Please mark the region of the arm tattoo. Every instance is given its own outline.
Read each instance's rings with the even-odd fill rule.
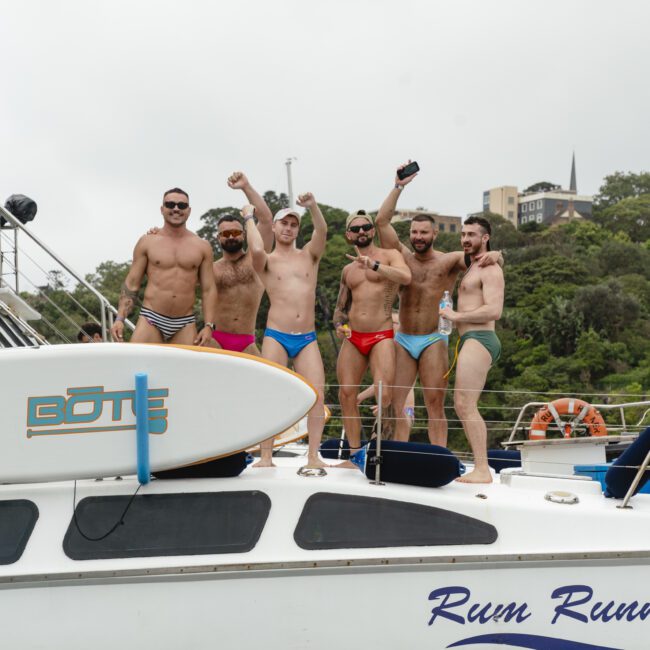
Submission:
[[[123,283],[121,289],[120,297],[119,302],[119,307],[124,310],[126,315],[130,314],[137,300],[138,296],[138,292],[129,289],[125,282]]]
[[[384,297],[383,306],[385,315],[388,317],[391,315],[396,293],[395,289],[396,285],[392,282],[387,282],[384,289]]]
[[[335,325],[339,324],[345,324],[349,322],[349,311],[352,300],[352,296],[350,290],[343,279],[340,284],[340,287],[336,305],[333,316],[333,322]]]

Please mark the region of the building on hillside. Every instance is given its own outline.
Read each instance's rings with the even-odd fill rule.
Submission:
[[[426,215],[433,218],[440,232],[455,233],[460,233],[462,225],[462,220],[461,216],[442,215],[436,212],[430,211],[420,207],[415,209],[400,209],[396,210],[394,215],[391,220],[394,223],[406,221],[411,221],[417,215]]]
[[[488,190],[483,193],[483,212],[489,212],[501,215],[516,227],[518,224],[518,190],[516,186],[502,186]]]
[[[539,183],[530,187],[528,191],[519,193],[515,186],[504,186],[490,189],[483,193],[483,211],[502,215],[516,227],[533,222],[548,225],[553,225],[568,222],[572,220],[592,217],[593,197],[588,195],[579,195],[577,189],[577,179],[574,153],[572,161],[569,189],[562,189],[561,186]],[[514,209],[514,219],[511,213]]]
[[[520,195],[520,206],[518,222],[521,225],[528,223],[535,222],[550,225],[565,223],[572,220],[592,217],[592,209],[593,197],[585,195],[579,195],[568,190],[557,189],[559,190],[524,194]]]

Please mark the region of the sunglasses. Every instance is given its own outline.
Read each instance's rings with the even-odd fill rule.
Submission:
[[[353,232],[354,233],[358,233],[362,231],[364,232],[368,232],[375,227],[372,224],[368,223],[362,225],[352,226],[349,227],[349,231]]]
[[[179,210],[184,210],[188,208],[190,203],[186,202],[181,202],[165,201],[163,204],[165,208],[169,209],[173,209],[177,206]]]
[[[228,239],[229,238],[235,238],[241,236],[244,234],[242,230],[233,229],[231,230],[226,230],[219,233],[219,237],[222,238]]]

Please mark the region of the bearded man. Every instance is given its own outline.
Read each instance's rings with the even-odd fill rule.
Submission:
[[[260,303],[264,290],[264,285],[253,267],[251,252],[245,249],[246,238],[242,221],[234,215],[224,215],[217,223],[217,236],[223,257],[213,263],[213,272],[216,284],[218,308],[215,313],[215,328],[212,333],[213,347],[261,356],[255,341],[255,326]],[[242,190],[249,202],[244,211],[249,215],[255,214],[265,250],[270,252],[273,244],[272,214],[263,198],[256,192],[243,172],[237,171],[230,175],[227,182],[230,188]]]
[[[349,215],[346,221],[346,237],[349,243],[353,244],[357,255],[346,255],[352,262],[344,267],[334,317],[337,334],[343,341],[337,361],[337,375],[339,386],[339,398],[347,438],[352,452],[350,458],[352,463],[362,465],[365,454],[360,447],[361,431],[357,399],[358,387],[366,370],[370,366],[376,395],[379,395],[378,386],[382,381],[381,402],[383,410],[390,406],[395,372],[395,350],[393,342],[392,310],[399,286],[411,283],[411,273],[399,251],[375,247],[374,242],[375,227],[372,216],[361,210]]]
[[[380,208],[376,221],[380,241],[383,247],[400,251],[411,273],[411,283],[400,288],[399,316],[399,329],[395,335],[396,372],[393,393],[393,405],[397,418],[395,439],[405,441],[409,439],[410,421],[402,415],[412,386],[419,375],[428,417],[428,432],[430,443],[447,446],[447,422],[444,410],[448,365],[448,336],[438,332],[439,304],[445,290],[452,291],[459,273],[467,269],[464,251],[444,253],[433,248],[438,232],[434,218],[426,214],[417,215],[412,219],[410,229],[410,242],[412,249],[401,243],[391,223],[401,193],[417,174],[400,179],[398,173],[394,181],[394,186]],[[485,266],[496,263],[503,264],[503,258],[498,251],[490,252],[485,251],[476,258],[477,266]]]

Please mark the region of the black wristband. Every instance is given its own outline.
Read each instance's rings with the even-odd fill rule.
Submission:
[[[377,272],[380,266],[380,262],[376,260],[375,259],[373,266],[373,271]]]

